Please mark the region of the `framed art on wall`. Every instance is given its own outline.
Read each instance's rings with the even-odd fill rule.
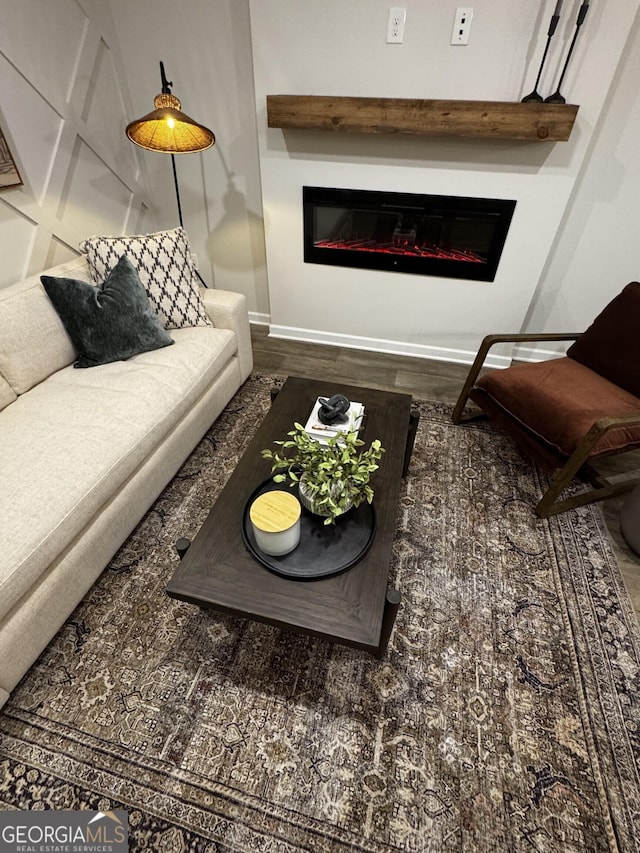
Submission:
[[[11,187],[20,185],[23,183],[15,162],[12,156],[7,142],[0,128],[0,190]]]

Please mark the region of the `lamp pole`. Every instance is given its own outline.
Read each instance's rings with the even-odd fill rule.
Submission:
[[[180,227],[184,227],[183,222],[181,203],[179,189],[176,166],[175,159],[175,155],[171,152],[171,157],[172,167],[177,203]],[[168,81],[166,75],[163,61],[159,61],[161,76],[162,93],[167,94],[172,94],[170,87],[174,84]]]
[[[184,228],[183,221],[181,203],[180,197],[179,190],[175,160],[175,155],[171,152],[171,158],[173,173],[176,196],[180,226]]]

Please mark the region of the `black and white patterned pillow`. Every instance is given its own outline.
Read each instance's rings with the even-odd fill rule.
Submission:
[[[93,236],[82,242],[79,247],[86,256],[91,277],[94,283],[103,282],[124,253],[135,268],[161,321],[167,329],[180,328],[199,325],[212,325],[200,296],[197,276],[187,236],[183,228],[178,228],[146,235],[126,236]]]

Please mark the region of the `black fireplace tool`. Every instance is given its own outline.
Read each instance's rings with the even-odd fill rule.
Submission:
[[[580,28],[584,21],[589,7],[589,0],[584,0],[579,10],[574,34],[564,66],[558,84],[556,91],[545,99],[545,103],[558,104],[562,104],[566,103],[566,99],[561,95],[560,90],[579,32]]]
[[[543,102],[543,97],[538,93],[537,89],[550,46],[551,40],[555,33],[560,16],[559,14],[562,4],[562,0],[558,0],[555,11],[551,18],[547,35],[547,41],[533,91],[522,99],[521,103],[530,103],[532,102],[539,103]]]

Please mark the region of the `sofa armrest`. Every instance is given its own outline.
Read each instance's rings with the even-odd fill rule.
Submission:
[[[200,292],[206,309],[215,327],[229,329],[237,335],[238,349],[237,353],[241,376],[243,382],[249,375],[253,367],[253,359],[250,328],[245,296],[239,293],[211,288],[202,288]]]

